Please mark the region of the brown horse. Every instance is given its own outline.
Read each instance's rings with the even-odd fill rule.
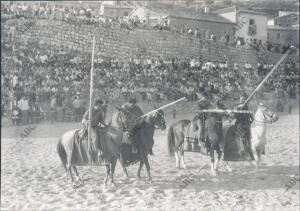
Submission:
[[[164,117],[164,112],[161,110],[159,110],[149,115],[148,115],[139,127],[135,129],[132,142],[136,145],[137,153],[132,153],[131,147],[129,144],[123,143],[121,147],[120,162],[124,165],[128,165],[133,164],[139,161],[140,163],[137,173],[137,177],[140,178],[141,169],[145,163],[148,176],[150,183],[152,180],[150,172],[150,167],[147,155],[152,154],[152,149],[154,142],[153,138],[155,129],[157,128],[163,130],[166,128],[166,125]],[[128,119],[130,114],[127,112],[123,112],[120,109],[121,120],[124,124]],[[127,172],[125,168],[126,176]]]
[[[223,140],[222,129],[222,115],[214,113],[209,114],[205,114],[205,119],[202,114],[197,115],[192,121],[188,120],[181,120],[173,124],[169,127],[168,136],[168,145],[169,155],[175,155],[176,161],[176,167],[180,168],[181,164],[186,169],[186,164],[184,158],[184,154],[185,150],[183,146],[185,138],[188,133],[187,131],[190,127],[191,122],[197,122],[198,128],[198,134],[199,134],[197,138],[200,143],[204,142],[203,144],[206,148],[206,152],[208,152],[210,156],[211,160],[211,175],[216,177],[218,170],[218,165],[221,158],[222,154],[221,148]],[[214,151],[218,154],[216,162],[214,156]],[[207,155],[207,153],[204,153],[201,149],[200,153]]]
[[[78,182],[84,182],[79,176],[76,166],[86,166],[91,165],[90,158],[95,162],[94,165],[101,165],[97,160],[97,156],[98,150],[96,146],[100,146],[100,143],[96,144],[90,143],[90,150],[88,150],[88,145],[87,140],[81,140],[76,137],[79,131],[80,130],[72,130],[63,134],[57,145],[57,151],[65,169],[69,171],[72,183],[75,189],[78,185]],[[115,113],[112,118],[111,125],[104,128],[99,128],[99,141],[101,140],[105,142],[107,152],[105,156],[109,163],[105,163],[106,169],[106,176],[104,180],[104,184],[106,187],[109,176],[110,176],[112,185],[114,185],[114,173],[117,160],[120,154],[120,147],[122,143],[123,130],[123,126],[121,122],[119,113]],[[72,173],[72,168],[76,175],[76,181],[74,181]],[[121,163],[123,170],[126,171],[125,167]]]

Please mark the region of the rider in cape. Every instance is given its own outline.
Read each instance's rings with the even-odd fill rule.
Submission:
[[[200,145],[204,145],[207,149],[207,145],[205,136],[205,127],[206,113],[199,111],[198,111],[195,117],[191,122],[191,130],[193,131],[187,131],[189,137],[190,136],[192,135],[189,133],[195,133],[196,131],[197,135],[198,142]],[[209,98],[208,94],[204,92],[201,97],[197,104],[199,110],[208,109],[211,107],[211,103],[209,102]]]
[[[139,118],[144,114],[142,110],[137,104],[137,100],[134,98],[130,98],[128,102],[121,107],[125,113],[128,119],[127,120],[124,125],[124,131],[125,129],[124,136],[124,141],[129,143],[130,144],[131,144],[132,153],[137,153],[137,149],[134,142],[133,138],[137,131],[141,126],[144,121],[144,118]]]
[[[247,160],[254,160],[254,157],[251,148],[251,123],[253,122],[253,118],[252,114],[246,113],[236,113],[233,115],[236,120],[235,123],[236,133],[235,131],[235,136],[237,140],[239,145],[239,149],[238,150],[241,157],[246,159]],[[245,103],[246,97],[244,94],[243,96],[241,96],[237,105],[235,105],[233,109],[235,110],[248,111],[248,107]]]
[[[103,117],[105,106],[104,108],[104,103],[101,99],[97,99],[94,104],[92,112],[92,117],[90,121],[89,118],[89,111],[86,111],[84,115],[82,121],[83,126],[84,124],[84,129],[82,133],[81,138],[83,139],[87,137],[87,132],[88,124],[91,124],[91,140],[96,153],[97,151],[98,153],[96,156],[102,160],[102,161],[106,162],[105,155],[106,157],[106,153],[105,138],[103,137],[100,138],[99,134],[99,130],[105,128],[106,126],[105,122],[104,121],[104,115]]]

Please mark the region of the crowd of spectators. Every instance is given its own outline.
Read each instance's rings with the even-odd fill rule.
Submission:
[[[250,63],[240,64],[236,63],[231,64],[226,61],[216,61],[204,62],[202,58],[177,58],[147,57],[134,56],[122,58],[103,58],[94,64],[95,78],[95,96],[109,101],[126,100],[133,95],[141,100],[155,102],[165,100],[172,100],[185,96],[190,100],[196,100],[200,98],[203,92],[209,93],[213,96],[220,96],[232,99],[239,97],[241,93],[252,91],[259,82],[270,70],[274,66],[270,64],[257,64],[254,68]],[[89,86],[90,60],[89,55],[83,55],[78,52],[63,54],[42,50],[37,46],[17,46],[7,43],[1,42],[2,54],[1,88],[3,114],[10,115],[16,124],[20,121],[25,124],[42,119],[48,119],[52,121],[64,121],[71,120],[73,116],[79,121],[84,111],[88,100]],[[280,98],[284,95],[294,96],[299,85],[298,80],[298,65],[290,61],[274,74],[264,87],[264,91],[273,92]]]
[[[238,97],[242,92],[250,92],[271,69],[274,64],[258,64],[254,66],[248,63],[243,64],[237,63],[232,64],[227,61],[205,61],[201,58],[181,58],[143,57],[136,55],[132,57],[116,58],[103,58],[94,64],[95,76],[95,95],[109,101],[126,100],[133,95],[145,101],[152,101],[173,100],[185,95],[190,100],[196,100],[200,98],[203,92],[209,93],[213,96],[220,96],[233,99]],[[90,56],[77,52],[65,53],[48,51],[32,44],[27,44],[23,46],[16,46],[11,43],[5,43],[1,40],[2,57],[1,86],[2,101],[1,106],[1,114],[11,117],[13,124],[26,124],[46,119],[58,121],[80,120],[88,102],[87,98],[89,91]],[[125,17],[120,19],[110,18],[102,18],[96,15],[94,10],[90,8],[41,5],[12,4],[1,8],[1,21],[13,18],[36,18],[104,24],[108,26],[112,24],[117,24],[130,30],[137,27],[147,27],[146,23],[135,18],[129,19]],[[290,60],[285,66],[281,67],[264,86],[264,91],[273,92],[282,102],[285,96],[294,97],[299,89],[298,77],[299,65]],[[254,40],[244,44],[238,37],[233,44],[240,45],[248,45],[254,48],[272,50],[269,46]],[[160,30],[172,30],[167,21],[162,21],[150,27]],[[192,36],[201,36],[198,29],[182,28],[178,33],[186,33]],[[220,41],[229,44],[230,36],[226,31]],[[207,36],[210,40],[217,40],[216,35]]]
[[[241,37],[236,37],[228,32],[224,32],[222,36],[218,37],[214,34],[210,33],[207,31],[202,31],[197,28],[181,27],[183,28],[171,28],[170,25],[169,20],[165,19],[159,19],[155,22],[150,23],[145,20],[141,20],[137,17],[133,17],[129,18],[128,16],[120,17],[110,17],[99,15],[99,9],[89,7],[87,3],[79,7],[71,6],[67,6],[43,3],[29,4],[21,3],[17,4],[15,3],[10,5],[5,4],[1,6],[1,21],[4,21],[8,19],[20,18],[33,19],[31,18],[42,19],[48,19],[57,20],[80,23],[95,24],[100,24],[106,27],[116,26],[130,30],[137,28],[152,29],[173,31],[175,33],[186,34],[190,36],[195,36],[204,39],[221,42],[233,46],[243,46],[255,49],[258,51],[263,50],[279,53],[283,53],[291,46],[287,45],[280,46],[272,44],[268,42],[264,43],[260,40],[254,39],[249,39],[245,40]]]

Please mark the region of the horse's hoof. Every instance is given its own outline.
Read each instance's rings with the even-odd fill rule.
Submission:
[[[152,179],[149,180],[145,183],[149,184],[153,184],[154,183]]]
[[[227,171],[230,172],[234,171],[229,167],[227,167]]]
[[[89,180],[89,179],[88,175],[86,178],[84,177],[81,178],[82,181],[85,182]]]
[[[79,186],[78,185],[77,183],[73,183],[72,186],[74,190],[77,190]]]
[[[218,176],[217,175],[217,171],[211,171],[210,175],[214,177]]]
[[[112,187],[116,187],[117,186],[113,180],[111,183],[110,183]]]
[[[80,184],[84,184],[86,182],[82,179],[84,178],[78,177],[76,180],[76,182]]]
[[[139,180],[141,180],[141,176],[137,175],[136,179],[137,178]]]
[[[126,181],[130,180],[129,179],[129,176],[124,176],[122,179]]]

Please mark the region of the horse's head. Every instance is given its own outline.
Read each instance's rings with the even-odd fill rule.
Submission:
[[[156,125],[159,129],[164,130],[166,129],[166,124],[164,116],[164,112],[163,111],[159,109],[158,111],[154,105],[154,109],[157,110],[157,111],[153,113],[148,116],[147,117],[148,120],[154,124],[155,127]]]
[[[130,124],[130,123],[132,120],[132,114],[128,112],[124,109],[120,107],[117,107],[118,112],[115,113],[115,118],[113,118],[113,123],[116,123],[113,125],[116,125],[123,128],[124,129],[126,125]]]
[[[260,121],[264,123],[272,123],[277,121],[278,119],[278,118],[277,114],[273,112],[266,106],[261,103],[258,105],[258,109],[255,115],[255,120]]]

